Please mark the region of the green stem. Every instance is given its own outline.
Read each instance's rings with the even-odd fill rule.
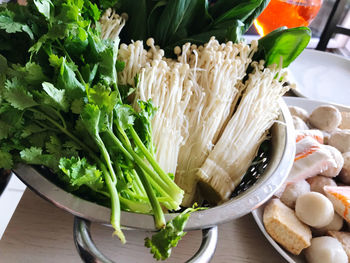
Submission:
[[[135,169],[139,175],[145,189],[150,202],[153,210],[153,214],[155,221],[156,228],[159,229],[164,228],[166,223],[165,219],[164,214],[160,205],[150,184],[145,175],[143,170],[137,165],[136,164]]]
[[[121,229],[120,222],[120,217],[121,213],[119,197],[117,190],[113,183],[111,179],[108,171],[104,164],[100,162],[100,166],[104,176],[107,187],[110,193],[111,205],[111,223],[115,231],[114,234],[117,235],[123,244],[126,242],[125,237]]]
[[[165,182],[166,184],[170,185],[180,192],[182,191],[175,183],[163,170],[159,165],[152,155],[145,146],[135,130],[131,125],[129,129],[131,134],[131,135],[135,143],[140,149],[153,168],[161,177]]]
[[[119,196],[120,202],[123,205],[131,211],[133,212],[137,212],[141,213],[148,214],[152,211],[152,209],[149,203],[137,201],[133,201],[128,199],[121,196]]]
[[[125,144],[125,148],[132,157],[131,161],[132,160],[135,161],[146,173],[151,175],[155,182],[162,188],[163,188],[166,193],[166,195],[172,198],[174,197],[172,195],[176,196],[179,193],[173,191],[158,175],[158,174],[153,171],[143,160],[137,153],[135,153],[133,149],[129,145]],[[113,132],[108,132],[108,134],[115,143],[120,143],[119,139],[115,136]]]
[[[109,154],[101,138],[98,133],[94,135],[98,146],[104,159],[109,171],[112,176],[112,182],[114,185],[115,187],[117,180],[117,178],[113,167],[112,164]]]
[[[106,133],[112,138],[114,143],[115,143],[117,147],[125,156],[126,157],[131,160],[133,160],[133,157],[127,149],[125,149],[125,148],[118,138],[114,135],[113,131],[109,129],[107,129]]]
[[[157,173],[152,170],[143,160],[138,154],[134,152],[130,145],[126,144],[124,144],[125,148],[130,154],[137,165],[146,172],[147,175],[150,175],[149,178],[152,178],[152,184],[162,195],[170,198],[174,201],[172,207],[172,209],[177,209],[181,202],[182,201],[183,193],[182,189],[178,188],[175,183],[171,181],[173,185],[175,185],[177,188],[172,187],[168,185],[159,177]],[[118,138],[115,136],[113,132],[109,132],[108,134],[113,141],[116,142],[116,139],[119,143],[120,142]]]

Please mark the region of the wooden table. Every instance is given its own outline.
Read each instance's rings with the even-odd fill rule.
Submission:
[[[43,262],[58,263],[81,262],[74,245],[72,232],[73,224],[73,216],[42,199],[27,188],[0,243],[0,263],[39,263]],[[229,262],[254,262],[265,263],[286,262],[267,241],[259,230],[252,216],[248,215],[242,218],[220,226],[219,231],[219,239],[216,251],[212,262],[222,263]],[[133,231],[126,231],[127,244],[122,246],[116,238],[112,236],[112,229],[101,225],[93,224],[92,229],[92,235],[98,247],[108,256],[119,263],[130,262],[156,262],[149,253],[147,248],[143,247],[143,239],[148,233]],[[174,250],[171,258],[165,262],[184,262],[191,257],[198,248],[201,241],[201,231],[193,231],[188,233]]]

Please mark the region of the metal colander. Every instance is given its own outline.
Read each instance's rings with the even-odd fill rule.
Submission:
[[[281,113],[279,119],[270,130],[271,135],[269,140],[264,142],[260,148],[258,155],[249,169],[245,177],[240,184],[235,190],[230,200],[224,203],[206,210],[198,211],[193,213],[186,224],[185,231],[203,229],[203,242],[201,248],[198,252],[195,257],[187,262],[206,262],[205,258],[209,259],[215,250],[215,242],[212,240],[217,238],[217,225],[244,216],[267,201],[273,194],[283,183],[287,177],[292,166],[295,152],[294,133],[292,118],[284,101],[280,98],[279,105],[280,103]],[[27,165],[20,165],[13,171],[26,185],[37,193],[57,206],[71,213],[76,216],[75,229],[75,239],[77,247],[81,255],[86,254],[93,254],[93,257],[100,260],[95,262],[111,262],[98,257],[99,252],[94,246],[89,233],[89,225],[88,221],[106,224],[109,224],[110,216],[110,210],[106,207],[78,197],[65,191],[61,188],[53,183],[45,177],[41,175],[42,171]],[[153,216],[128,212],[123,211],[121,215],[121,223],[125,228],[129,228],[150,231],[155,231]],[[166,214],[166,220],[170,220],[178,214],[176,213]]]

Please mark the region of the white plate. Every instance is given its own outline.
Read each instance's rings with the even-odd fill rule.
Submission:
[[[282,248],[278,243],[274,241],[271,237],[266,231],[263,222],[263,213],[264,205],[263,205],[252,212],[254,218],[258,226],[267,239],[276,250],[285,258],[287,262],[292,263],[305,263],[306,261],[302,255],[298,256],[293,255]],[[317,107],[321,105],[328,104],[327,102],[321,101],[312,100],[304,98],[284,97],[284,99],[288,106],[296,106],[300,107],[304,109],[310,113]],[[350,111],[350,107],[346,107],[336,104],[332,104],[342,111]]]
[[[298,96],[306,97],[312,99],[336,103],[346,105],[350,105],[350,60],[344,57],[330,53],[310,49],[306,49],[301,54],[288,68],[292,74],[291,81],[295,80],[296,84],[297,84],[295,92]]]

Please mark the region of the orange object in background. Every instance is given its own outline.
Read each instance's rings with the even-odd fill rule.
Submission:
[[[276,29],[280,27],[285,26],[289,28],[303,26],[308,26],[311,21],[315,18],[322,4],[322,0],[271,0],[266,8],[254,22],[255,27],[261,37]]]

